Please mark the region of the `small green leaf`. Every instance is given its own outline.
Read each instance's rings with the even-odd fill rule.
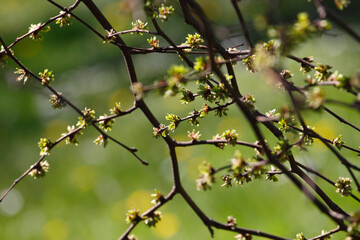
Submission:
[[[53,73],[53,71],[48,71],[50,70],[46,69],[42,72],[39,72],[40,78],[41,76],[41,81],[42,85],[46,85],[49,86],[51,82],[53,82],[55,78],[55,77]]]
[[[165,6],[164,4],[160,4],[162,5],[158,8],[158,13],[157,17],[163,21],[169,20],[168,19],[169,17],[174,11],[175,10],[173,6]]]
[[[69,13],[64,12],[66,11],[60,11],[60,14],[62,14],[62,16],[58,18],[57,18],[55,23],[59,25],[61,27],[67,26],[71,25],[71,14]]]
[[[29,172],[28,175],[32,176],[35,179],[42,177],[44,177],[46,172],[48,172],[49,168],[50,168],[50,164],[45,160],[46,161],[42,161]]]

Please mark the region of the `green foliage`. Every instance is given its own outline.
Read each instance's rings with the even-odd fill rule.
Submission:
[[[302,139],[303,144],[306,146],[311,146],[314,142],[314,141],[313,137],[306,133],[307,131],[303,132],[300,132],[299,134],[299,138]],[[313,131],[315,130],[315,127],[307,126],[307,128]],[[302,127],[301,125],[301,129],[304,130]]]
[[[328,21],[324,19],[315,21],[311,21],[307,12],[301,12],[297,14],[297,19],[292,26],[288,26],[284,28],[284,26],[273,27],[269,28],[268,33],[270,38],[275,38],[279,40],[279,49],[282,54],[286,54],[295,48],[299,44],[304,42],[310,38],[315,36],[320,33],[330,30],[332,26]]]
[[[138,30],[142,30],[143,31],[148,30],[148,24],[146,21],[145,23],[143,22],[139,19],[135,20],[137,21],[131,23],[132,25],[132,29],[138,31]],[[138,33],[139,35],[143,35],[143,33],[139,32]]]
[[[231,170],[232,170],[236,173],[240,173],[242,172],[246,165],[245,159],[244,158],[240,152],[241,151],[236,150],[234,154],[234,158],[233,158],[230,160],[231,164]]]
[[[173,6],[165,6],[164,3],[161,3],[161,5],[159,5],[153,0],[147,0],[144,5],[144,9],[147,15],[152,18],[157,18],[161,20],[162,21],[167,21],[170,15],[171,16],[173,14],[174,10],[175,10]]]
[[[71,14],[67,13],[64,11],[60,11],[60,14],[62,14],[62,16],[58,18],[57,18],[55,23],[58,24],[59,24],[60,27],[69,26],[71,25]]]
[[[74,125],[70,126],[67,126],[67,133],[62,133],[61,135],[62,137],[66,137],[65,143],[68,144],[75,144],[73,145],[78,146],[79,142],[77,137],[83,134],[80,130],[81,129],[76,129]]]
[[[23,82],[23,84],[25,84],[29,78],[30,77],[29,73],[28,73],[23,69],[16,68],[17,70],[13,73],[15,74],[19,74],[19,75],[16,79],[16,81]]]
[[[360,223],[360,212],[358,211],[356,212],[355,212],[351,218],[351,224],[348,226],[347,231],[347,237],[344,239],[347,240],[356,240],[360,238],[360,233],[359,229]]]
[[[255,55],[252,55],[242,60],[243,64],[247,65],[246,66],[246,70],[248,70],[250,72],[255,73],[256,69],[255,71],[254,61],[256,57]]]
[[[231,175],[227,174],[225,176],[224,174],[221,178],[221,179],[224,183],[220,186],[225,187],[223,186],[228,187],[232,187],[232,181],[233,179]]]
[[[212,140],[224,140],[224,138],[218,134],[215,136],[213,136]],[[224,149],[225,143],[217,143],[214,145],[221,149]]]
[[[283,79],[288,80],[293,77],[293,75],[290,71],[290,70],[285,69],[279,74],[281,75]]]
[[[181,88],[181,92],[183,96],[180,101],[183,104],[187,104],[195,100],[195,97],[193,93],[189,90],[187,90],[183,88],[182,90]]]
[[[333,145],[339,150],[341,150],[343,145],[346,143],[343,141],[342,140],[342,135],[339,135],[338,137],[332,140]]]
[[[236,130],[232,129],[231,131],[229,130],[227,130],[220,136],[228,142],[227,144],[229,144],[233,146],[237,145],[236,144],[236,142],[238,138],[238,133],[237,135]]]
[[[251,72],[261,71],[270,68],[274,67],[277,64],[279,56],[279,52],[278,51],[279,45],[278,41],[272,40],[270,40],[266,43],[260,43],[256,44],[254,56],[252,58],[248,58],[248,60],[242,61],[247,65],[247,69]]]
[[[311,71],[312,70],[311,66],[310,66],[307,64],[301,63],[300,71],[304,74],[305,74]],[[312,63],[313,61],[313,56],[309,56],[311,57],[304,57],[303,60],[309,63]]]
[[[43,35],[42,37],[41,33],[45,33],[50,31],[51,29],[49,25],[43,26],[42,22],[37,24],[31,24],[31,27],[30,25],[28,33],[32,33],[30,34],[30,38],[37,41],[42,41],[43,39]]]
[[[277,175],[273,173],[266,173],[266,180],[267,180],[271,181],[275,183],[279,181],[279,179]],[[276,170],[272,165],[271,167],[271,171],[274,172]]]
[[[106,147],[108,143],[108,139],[106,135],[101,134],[101,135],[98,136],[94,141],[95,144],[98,145],[103,145],[104,149]]]
[[[190,132],[189,130],[188,133],[188,137],[193,141],[198,141],[201,135],[199,130],[198,132],[197,130],[197,133],[194,129]]]
[[[330,234],[329,236],[319,238],[321,239],[319,240],[328,240],[332,238],[332,237]],[[322,230],[321,235],[323,235],[327,233],[326,231]]]
[[[41,80],[42,85],[44,85],[49,86],[51,82],[53,82],[55,79],[55,75],[54,77],[53,71],[48,71],[50,70],[46,69],[42,72],[39,72],[39,73]]]
[[[349,178],[339,177],[338,181],[335,183],[336,189],[337,187],[336,192],[339,193],[343,198],[344,196],[346,197],[350,195],[351,195],[352,191],[352,187],[351,186],[352,180]]]
[[[343,74],[342,74],[337,71],[334,72],[334,73],[330,75],[329,80],[330,81],[332,81],[339,82],[335,85],[338,87],[346,90],[351,91],[352,87],[354,87],[356,88],[358,84],[352,81],[353,80],[349,77],[343,76]]]
[[[248,107],[250,111],[254,111],[256,109],[255,106],[256,101],[254,96],[250,94],[248,94],[241,99],[244,104]]]
[[[288,132],[290,129],[290,127],[294,120],[294,116],[293,116],[289,118],[284,119],[286,118],[281,118],[279,122],[277,123],[281,126],[279,126],[279,130],[283,131],[284,132]]]
[[[169,131],[168,126],[167,128],[164,124],[160,124],[159,128],[155,128],[154,126],[153,131],[153,133],[154,137],[159,138],[160,136],[165,137],[169,134]]]
[[[105,114],[101,116],[100,115],[99,120],[100,120],[102,121],[99,121],[99,127],[103,129],[104,129],[105,132],[111,131],[113,126],[115,122],[115,120],[111,118],[110,120],[106,114]],[[103,118],[105,120],[102,120]]]
[[[139,216],[140,211],[136,209],[130,209],[126,214],[126,219],[125,219],[128,224],[132,224],[136,223],[141,220],[140,214]]]
[[[337,8],[341,10],[343,10],[343,8],[349,7],[347,6],[351,3],[350,2],[349,0],[334,0],[335,3]]]
[[[54,95],[50,95],[49,101],[54,109],[60,109],[65,107],[66,105],[66,103],[62,97],[62,93],[60,92],[58,92],[58,95],[52,94]]]
[[[78,122],[77,122],[76,126],[83,128],[89,125],[95,118],[95,111],[90,109],[91,108],[84,107],[86,108],[82,111],[82,115],[84,116],[78,118]]]
[[[289,140],[284,138],[282,138],[277,142],[279,143],[275,146],[273,148],[272,154],[280,160],[278,161],[284,162],[287,160],[289,155],[291,155],[291,151],[290,150],[291,148],[289,144]]]
[[[170,122],[170,123],[168,127],[170,131],[171,130],[174,131],[176,129],[180,122],[180,118],[176,115],[174,114],[166,114],[168,115],[164,118]]]
[[[151,194],[151,199],[152,197],[151,203],[155,205],[160,203],[163,202],[164,198],[164,196],[156,189],[155,188],[155,192]]]
[[[119,115],[120,114],[122,110],[121,109],[121,104],[120,102],[116,102],[114,107],[109,110],[111,114]]]
[[[185,50],[187,51],[191,51],[192,49],[196,49],[200,48],[200,45],[205,41],[201,38],[200,34],[196,33],[194,35],[188,34],[186,38],[186,42],[181,45],[186,45],[190,47],[190,49]]]
[[[228,97],[228,91],[225,87],[223,83],[219,83],[221,84],[211,86],[207,85],[199,85],[198,87],[199,91],[196,93],[200,95],[200,97],[209,102],[212,103],[214,102],[218,104],[220,100],[221,101],[225,101]],[[222,116],[224,112],[222,112],[223,110],[226,111],[226,108],[218,108],[220,109],[216,109],[220,112],[216,115]]]
[[[7,62],[10,58],[10,56],[8,56],[8,55],[5,51],[5,49],[3,45],[1,45],[0,54],[0,64],[3,68],[5,66]],[[14,55],[14,51],[11,49],[9,49],[10,53],[13,55]]]
[[[156,212],[152,213],[145,217],[144,221],[145,225],[147,225],[149,227],[156,227],[156,225],[161,219],[162,215],[160,211],[154,211]]]
[[[318,81],[323,81],[327,80],[330,76],[332,72],[328,71],[328,69],[329,71],[332,67],[328,65],[323,65],[319,63],[317,67],[315,67],[315,76]]]
[[[188,103],[194,97],[190,95],[192,94],[190,90],[186,95],[187,90],[183,89],[182,86],[186,83],[185,78],[186,75],[189,71],[190,70],[183,65],[171,65],[171,66],[168,70],[168,76],[166,79],[166,83],[167,85],[165,89],[165,96],[174,96],[180,92],[181,90],[181,92],[185,91],[185,97],[183,92],[183,94],[184,98],[182,103]]]
[[[303,233],[299,233],[296,235],[296,239],[294,240],[306,240],[306,239]]]
[[[49,139],[45,138],[40,138],[40,142],[39,140],[38,145],[40,149],[40,154],[41,156],[45,156],[50,155],[50,150],[53,144]]]
[[[194,66],[194,70],[198,72],[201,72],[206,70],[208,66],[208,57],[203,58],[205,57],[200,56],[195,59]]]

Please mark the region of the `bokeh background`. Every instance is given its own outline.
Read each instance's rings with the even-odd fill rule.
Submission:
[[[62,143],[52,150],[48,160],[52,166],[45,178],[37,180],[27,177],[15,187],[0,206],[0,239],[38,239],[55,240],[78,239],[117,239],[126,229],[125,214],[129,208],[136,208],[144,211],[150,207],[150,195],[155,188],[165,195],[171,188],[172,182],[170,161],[166,146],[161,139],[152,138],[152,127],[139,110],[130,115],[118,118],[111,134],[126,145],[136,147],[140,156],[151,164],[145,168],[134,157],[121,147],[111,142],[106,149],[92,143],[98,134],[91,128],[86,129],[78,147]],[[234,216],[241,227],[252,228],[291,238],[301,231],[307,236],[314,236],[335,227],[331,221],[323,215],[282,175],[278,184],[263,180],[228,189],[220,187],[221,181],[217,181],[212,191],[200,192],[196,190],[195,180],[198,175],[198,165],[205,160],[217,167],[227,165],[235,150],[239,150],[247,157],[254,155],[253,150],[242,147],[227,147],[223,151],[209,145],[178,149],[180,167],[183,184],[194,200],[209,217],[225,222],[228,215]],[[125,109],[133,104],[127,73],[120,51],[110,44],[103,44],[101,40],[80,23],[73,20],[72,26],[61,28],[51,23],[51,31],[45,34],[43,43],[25,39],[13,48],[17,57],[36,74],[46,68],[54,71],[56,80],[52,85],[80,108],[89,107],[95,110],[98,116],[106,112],[119,100]],[[75,125],[78,115],[69,108],[54,111],[48,101],[49,92],[33,80],[24,85],[16,81],[13,72],[16,66],[10,61],[0,72],[0,191],[5,191],[17,177],[39,158],[38,140],[43,136],[55,141],[66,129],[67,125]],[[300,57],[314,56],[316,62],[326,63],[341,71],[345,75],[353,76],[359,68],[360,49],[358,43],[340,30],[333,24],[334,28],[328,33],[308,41],[297,48],[292,54]],[[162,208],[163,218],[156,229],[149,229],[141,223],[133,233],[142,239],[211,239],[208,230],[180,197],[176,197]],[[313,4],[306,1],[246,1],[240,3],[254,41],[266,40],[265,20],[272,24],[293,22],[298,12],[309,11],[311,19],[317,16]],[[27,0],[2,0],[0,11],[0,36],[9,44],[28,31],[29,25],[46,21],[60,11],[47,1]],[[238,63],[235,67],[241,92],[253,94],[257,101],[256,107],[263,112],[282,106],[289,100],[284,93],[266,83],[262,75],[247,72],[244,65]],[[202,0],[201,3],[213,22],[216,35],[226,47],[245,42],[230,1]],[[131,22],[139,18],[146,21],[141,5],[143,1],[119,0],[94,1],[117,30],[131,29]],[[238,110],[234,107],[226,118],[208,117],[196,129],[201,131],[203,139],[207,139],[227,129],[236,129],[240,140],[254,142],[255,138]],[[318,141],[307,153],[294,150],[295,158],[323,173],[335,181],[340,176],[347,176],[341,164]],[[181,63],[176,55],[151,54],[134,56],[138,77],[145,85],[164,78],[170,65]],[[332,139],[341,134],[348,145],[356,147],[360,145],[359,134],[324,113],[304,112],[307,122],[325,137]],[[166,123],[165,114],[173,113],[183,117],[195,108],[202,106],[202,101],[181,106],[178,97],[166,98],[150,92],[145,99],[153,113],[161,122]],[[177,9],[168,22],[160,25],[178,44],[185,42],[185,36],[195,31],[184,24],[178,4],[174,1],[168,1]],[[334,201],[350,212],[360,210],[358,203],[351,199],[340,197],[331,186],[314,177],[316,181]],[[341,12],[334,9],[342,19],[359,32],[359,2],[353,1],[350,7]],[[360,125],[359,115],[357,111],[328,104],[327,106],[356,125]],[[284,59],[282,65],[295,73],[294,82],[303,86],[305,76],[301,74],[297,63]],[[127,35],[123,38],[129,45],[147,47],[147,36]],[[106,35],[82,4],[74,12]],[[350,102],[354,99],[345,93],[326,87],[329,98]],[[178,140],[187,140],[186,132],[195,128],[184,122],[172,136]],[[234,233],[216,230],[214,239],[233,239]],[[353,152],[341,151],[351,162],[358,163],[359,159]],[[74,2],[67,0],[61,0],[60,4],[68,6]],[[165,41],[161,39],[160,46],[166,46]],[[325,1],[333,8],[333,1]],[[341,234],[334,239],[341,239]]]

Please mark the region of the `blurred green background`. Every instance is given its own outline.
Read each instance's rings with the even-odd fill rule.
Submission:
[[[34,180],[28,177],[21,181],[0,205],[0,239],[39,239],[54,240],[77,239],[117,239],[126,229],[125,214],[129,208],[136,208],[144,211],[150,207],[150,195],[155,188],[165,195],[172,187],[171,166],[166,146],[162,140],[153,138],[152,127],[139,110],[130,115],[118,118],[110,135],[129,146],[136,147],[140,156],[151,164],[147,167],[143,166],[127,151],[111,142],[106,149],[92,143],[98,133],[90,128],[86,129],[78,147],[62,143],[52,150],[48,160],[52,167],[44,179]],[[208,216],[224,223],[229,214],[237,218],[238,226],[256,229],[291,238],[301,231],[308,237],[320,234],[321,229],[330,230],[336,226],[323,215],[282,175],[278,184],[263,180],[228,189],[220,187],[221,183],[219,179],[211,191],[202,192],[196,191],[195,180],[198,175],[198,165],[205,160],[210,162],[216,167],[226,165],[237,148],[246,158],[254,155],[253,150],[242,147],[226,147],[224,151],[207,145],[177,150],[183,184],[193,199]],[[80,108],[90,107],[95,110],[98,116],[106,112],[119,100],[125,109],[133,104],[127,73],[120,51],[110,44],[105,44],[79,22],[73,20],[72,26],[61,28],[51,23],[51,31],[44,34],[44,41],[39,43],[26,38],[14,47],[15,55],[36,74],[46,68],[54,71],[56,81],[51,85]],[[4,68],[0,68],[0,191],[5,191],[17,177],[39,158],[38,140],[43,136],[55,141],[66,130],[66,126],[76,124],[78,115],[68,107],[61,110],[53,110],[48,101],[49,92],[33,80],[24,85],[16,81],[13,72],[16,66],[10,61]],[[321,37],[309,40],[292,53],[297,57],[314,56],[316,62],[326,63],[341,71],[345,75],[353,76],[359,68],[360,49],[358,43],[333,25],[334,29]],[[160,209],[163,214],[163,219],[156,229],[148,229],[143,223],[132,232],[141,239],[211,239],[208,230],[180,197],[176,196],[173,200]],[[47,1],[27,0],[2,0],[0,11],[0,36],[9,44],[28,31],[29,25],[46,21],[60,11]],[[313,4],[306,1],[258,1],[242,1],[240,5],[255,40],[266,40],[264,31],[255,31],[261,24],[262,19],[268,17],[270,23],[292,23],[298,12],[309,11],[311,18],[317,17]],[[288,99],[285,93],[265,83],[262,75],[248,73],[243,65],[239,64],[235,66],[241,93],[252,93],[257,101],[256,107],[262,112],[281,107]],[[200,2],[213,22],[217,36],[226,47],[244,42],[241,30],[229,1],[204,0]],[[203,133],[201,139],[209,139],[227,129],[236,129],[240,140],[252,142],[256,139],[238,110],[234,107],[225,118],[209,117],[201,121],[201,125],[195,128]],[[123,0],[119,1],[94,1],[117,30],[131,29],[131,22],[139,18],[145,21],[140,1]],[[149,54],[133,56],[139,80],[145,84],[163,79],[170,65],[181,63],[176,55]],[[336,158],[327,151],[319,142],[307,152],[293,151],[297,159],[325,174],[334,181],[340,176],[348,175]],[[356,147],[360,145],[358,134],[325,113],[304,112],[307,122],[325,137],[332,139],[341,134],[348,145]],[[158,119],[166,125],[165,114],[172,113],[184,117],[195,108],[202,106],[202,101],[181,106],[179,97],[167,98],[151,93],[146,96],[145,101]],[[195,31],[184,24],[177,2],[169,1],[176,8],[175,13],[168,22],[160,24],[166,32],[178,44],[185,42],[185,36]],[[350,212],[360,210],[358,203],[349,198],[341,198],[332,187],[314,177],[316,181],[334,201]],[[360,4],[355,2],[342,12],[337,11],[341,18],[359,32],[358,11]],[[360,125],[359,112],[328,104],[327,106],[356,125]],[[292,81],[303,86],[305,77],[298,71],[299,67],[297,63],[284,59],[282,64],[296,74]],[[106,34],[81,4],[74,12],[102,33]],[[147,47],[146,36],[127,35],[123,38],[129,45]],[[326,88],[329,98],[350,102],[354,99],[344,92]],[[186,132],[194,128],[185,122],[171,135],[177,140],[187,140]],[[216,230],[214,239],[233,239],[234,233]],[[358,163],[359,159],[353,152],[341,151],[351,162]],[[57,1],[64,6],[72,5],[72,0]],[[160,46],[166,46],[165,40],[160,39]],[[188,88],[196,89],[191,83]],[[341,234],[334,239],[341,239]]]

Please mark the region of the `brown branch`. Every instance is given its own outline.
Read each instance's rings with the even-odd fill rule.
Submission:
[[[316,66],[309,62],[305,60],[289,54],[288,53],[287,57],[300,63],[308,66],[312,68],[315,68]]]
[[[322,106],[322,110],[323,109],[327,112],[333,116],[341,122],[345,124],[350,126],[358,131],[360,131],[360,128],[357,127],[345,119],[341,117],[337,114],[332,111],[326,107],[324,106]]]
[[[344,22],[332,12],[329,8],[325,6],[326,14],[329,19],[333,22],[335,23],[339,26],[346,32],[351,36],[357,41],[360,42],[360,35],[352,29],[349,25]]]
[[[94,123],[92,123],[92,126],[98,131],[99,131],[102,136],[106,136],[104,137],[107,138],[111,139],[111,140],[119,145],[124,148],[137,158],[143,165],[149,165],[149,163],[143,160],[136,154],[137,150],[136,148],[131,147],[131,148],[120,142],[114,138],[107,134],[103,131]]]
[[[225,144],[229,142],[226,140],[199,140],[197,141],[176,141],[176,143],[175,143],[177,147],[185,147],[199,145],[213,145],[217,146],[219,143],[223,143]],[[260,150],[262,149],[262,146],[255,144],[237,140],[236,143],[238,145],[246,146],[252,148]]]
[[[266,238],[270,239],[279,240],[291,240],[288,238],[286,238],[263,232],[262,231],[249,229],[237,227],[238,226],[233,227],[227,224],[223,224],[212,219],[210,219],[210,225],[214,227],[220,229],[231,231],[244,234],[248,234],[252,235]]]
[[[254,46],[251,40],[249,32],[246,24],[239,7],[237,2],[239,1],[237,0],[231,0],[233,6],[235,10],[238,17],[240,23],[242,27],[245,37],[246,40],[251,52],[253,51]]]

